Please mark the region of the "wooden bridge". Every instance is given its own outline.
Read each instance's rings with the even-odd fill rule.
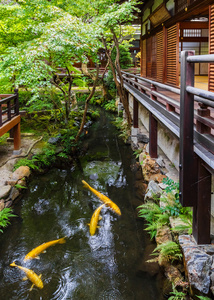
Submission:
[[[157,158],[158,140],[158,123],[160,123],[179,139],[179,173],[180,195],[180,201],[183,206],[193,207],[193,236],[198,244],[210,244],[211,202],[211,192],[212,176],[214,172],[214,137],[213,133],[214,125],[214,93],[200,89],[194,87],[194,64],[201,62],[214,63],[214,55],[205,55],[195,56],[193,51],[182,51],[181,56],[180,85],[180,89],[167,85],[162,84],[127,72],[122,72],[123,76],[124,86],[128,94],[133,96],[133,127],[138,129],[139,113],[139,106],[142,105],[149,113],[149,152],[151,157]]]
[[[21,121],[20,115],[19,112],[19,106],[18,91],[19,90],[15,89],[13,94],[1,94],[0,97],[0,137],[9,131],[10,131],[11,135],[12,138],[13,136],[14,144],[14,153],[15,153],[19,152],[21,145],[20,120]]]

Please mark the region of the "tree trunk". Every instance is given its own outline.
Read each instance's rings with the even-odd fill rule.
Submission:
[[[119,44],[118,40],[114,31],[112,30],[114,42],[115,42],[116,50],[117,53],[116,54],[115,65],[120,82],[120,86],[122,97],[122,102],[127,116],[127,120],[130,127],[131,127],[132,121],[131,115],[129,110],[129,106],[127,94],[124,88],[123,81],[123,79],[121,71],[120,63],[119,58],[120,60]]]
[[[96,77],[93,77],[94,81],[93,83],[93,87],[90,93],[85,102],[85,106],[83,115],[82,120],[80,127],[80,128],[75,139],[75,144],[78,141],[81,134],[83,130],[85,124],[88,107],[88,104],[95,92],[98,79],[99,71],[99,67],[97,64],[97,70]]]
[[[123,105],[127,116],[127,120],[129,127],[131,127],[132,121],[131,115],[129,109],[128,100],[125,91],[123,87],[123,79],[121,82],[122,75],[120,79],[120,82],[118,82],[116,73],[113,62],[111,56],[111,52],[109,52],[107,48],[106,42],[103,37],[102,40],[102,41],[104,45],[107,57],[108,57],[109,63],[110,66],[112,71],[113,77],[117,90],[118,94]],[[117,53],[117,57],[119,54],[119,45],[118,43],[118,49],[116,46]],[[121,74],[120,67],[120,66],[118,63],[119,68],[120,76]],[[119,77],[119,72],[118,75]]]

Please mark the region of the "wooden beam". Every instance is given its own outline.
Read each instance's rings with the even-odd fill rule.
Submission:
[[[15,117],[10,121],[5,124],[1,127],[0,128],[0,136],[4,135],[6,133],[11,129],[17,125],[19,122],[20,124],[21,119],[20,115],[19,115]]]

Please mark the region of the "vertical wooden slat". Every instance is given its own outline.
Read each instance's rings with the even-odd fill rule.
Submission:
[[[151,78],[152,71],[151,70],[152,65],[151,64],[151,60],[152,44],[152,39],[151,37],[147,39],[146,42],[146,76]]]
[[[214,54],[214,5],[211,5],[209,8],[209,52],[210,54]],[[214,92],[214,64],[209,64],[208,81],[208,87],[209,91],[210,91]]]
[[[156,79],[157,73],[157,67],[156,69],[157,62],[156,47],[156,35],[151,37],[151,77],[154,79]]]
[[[156,58],[157,60],[157,77],[156,75],[157,81],[163,82],[163,78],[164,70],[163,71],[164,63],[164,50],[163,35],[163,31],[160,32],[156,34],[157,42]]]
[[[163,82],[164,84],[167,80],[167,30],[165,26],[163,28]]]
[[[146,63],[147,57],[146,52],[147,54],[146,49],[146,40],[143,40],[141,44],[142,45],[141,60],[141,76],[145,77],[147,76],[146,71]]]
[[[180,25],[176,24],[167,29],[167,83],[173,85],[178,86],[179,82],[179,26]]]

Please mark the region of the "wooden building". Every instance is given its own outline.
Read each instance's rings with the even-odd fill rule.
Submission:
[[[196,55],[214,53],[214,1],[188,0],[149,0],[144,2],[141,6],[141,76],[163,83],[179,87],[180,65],[180,54],[182,50],[195,50]],[[208,76],[208,87],[210,91],[214,91],[214,64],[198,63],[195,67],[195,75]]]

